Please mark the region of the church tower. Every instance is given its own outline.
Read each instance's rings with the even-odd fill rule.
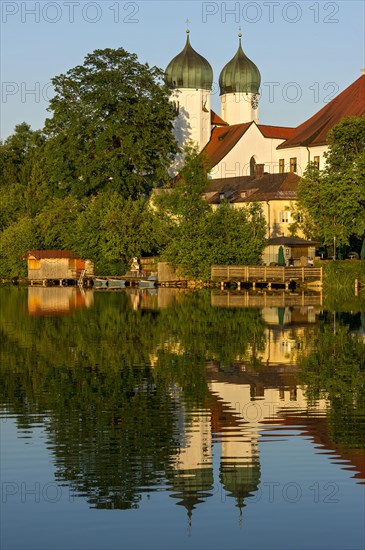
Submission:
[[[211,131],[211,119],[210,96],[213,80],[213,73],[212,68],[208,61],[194,50],[190,44],[189,31],[188,29],[185,47],[168,65],[165,72],[165,79],[166,83],[172,91],[171,100],[175,104],[176,116],[174,128],[175,136],[181,147],[190,140],[196,144],[200,151],[209,142]]]
[[[239,44],[238,49],[235,55],[225,66],[222,70],[219,79],[221,102],[221,117],[230,125],[254,121],[258,123],[258,99],[261,80],[261,76],[257,67],[245,54],[242,49],[241,42],[242,33],[239,33]]]

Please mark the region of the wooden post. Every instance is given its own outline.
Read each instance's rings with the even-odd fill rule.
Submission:
[[[355,296],[358,296],[358,291],[359,283],[358,279],[355,279]]]
[[[241,290],[241,283],[239,280],[237,283],[237,290]]]
[[[302,267],[302,282],[306,281],[305,280],[305,269],[306,268]]]

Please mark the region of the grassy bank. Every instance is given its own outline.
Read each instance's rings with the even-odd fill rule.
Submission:
[[[365,261],[351,260],[343,261],[326,261],[321,263],[324,269],[324,278],[323,282],[324,298],[325,307],[330,310],[353,311],[363,310],[365,307]],[[359,281],[359,289],[358,296],[355,296],[355,280]]]

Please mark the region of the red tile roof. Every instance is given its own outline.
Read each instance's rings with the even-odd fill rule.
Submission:
[[[252,122],[229,126],[217,127],[213,129],[210,140],[201,152],[208,160],[209,168],[211,168],[218,164],[229,152],[233,148],[248,129],[253,124],[254,123]]]
[[[290,138],[293,134],[296,128],[267,125],[258,124],[257,126],[265,138],[282,139],[286,140]]]
[[[226,122],[218,115],[212,110],[211,111],[211,124],[213,125],[228,126],[228,123]]]
[[[363,75],[357,80],[310,118],[297,127],[291,137],[284,143],[279,145],[276,149],[281,149],[302,146],[315,146],[326,145],[327,141],[327,136],[332,127],[348,116],[361,116],[365,114],[365,75]]]
[[[24,254],[22,258],[25,259],[32,257],[38,260],[43,259],[67,258],[68,259],[79,259],[79,256],[74,253],[73,251],[69,250],[31,250]]]

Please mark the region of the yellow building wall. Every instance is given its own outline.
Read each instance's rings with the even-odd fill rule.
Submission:
[[[289,200],[272,200],[268,201],[262,201],[258,202],[262,208],[266,222],[267,230],[267,238],[271,237],[290,236],[289,226],[294,222],[294,220],[291,214],[295,201]],[[247,207],[249,203],[247,201],[240,203],[241,202],[232,203],[233,208],[238,209]],[[286,211],[288,214],[288,222],[282,222],[281,213]],[[297,231],[295,236],[301,238],[305,237],[302,231]],[[220,204],[212,204],[213,211],[219,208]]]

